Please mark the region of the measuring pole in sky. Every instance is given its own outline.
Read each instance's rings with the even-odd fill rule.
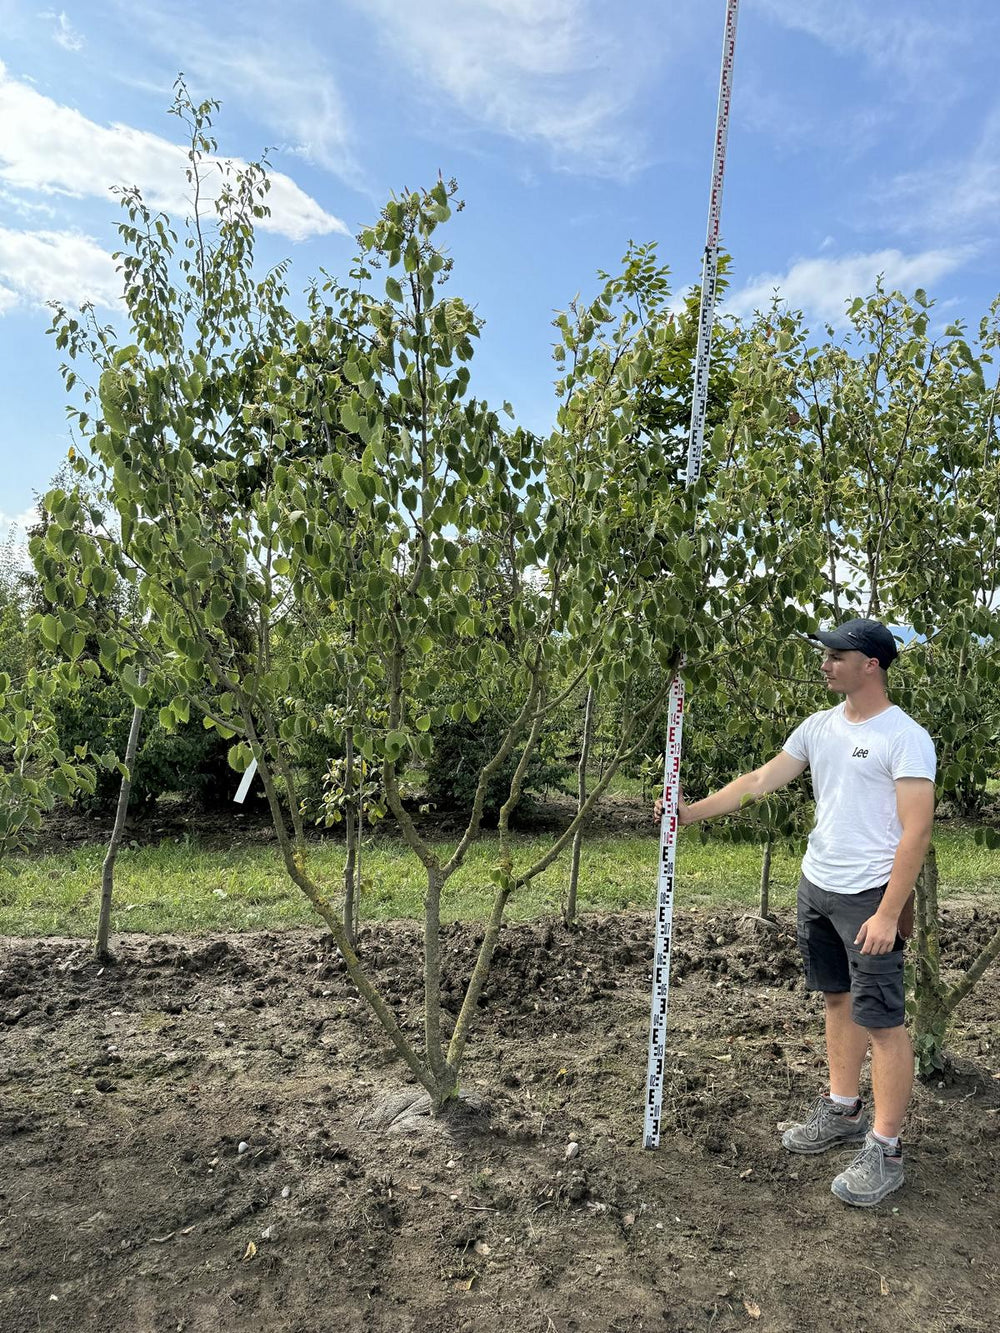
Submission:
[[[671,685],[663,783],[663,811],[661,822],[649,1048],[646,1087],[644,1147],[651,1149],[659,1146],[666,1050],[666,1038],[675,873],[684,691],[681,675],[682,661]],[[739,0],[727,0],[727,5],[706,246],[703,261],[697,344],[693,382],[693,397],[688,449],[686,483],[690,487],[699,479],[702,462],[709,379],[710,358],[717,283],[718,243]]]

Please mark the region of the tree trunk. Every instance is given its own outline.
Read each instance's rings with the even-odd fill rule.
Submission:
[[[424,945],[424,1027],[426,1059],[435,1079],[441,1082],[445,1073],[445,1058],[442,1047],[441,1020],[441,970],[440,902],[444,879],[439,869],[427,867],[427,890],[425,900]]]
[[[353,911],[352,928],[355,939],[359,933],[360,923],[360,903],[362,880],[362,857],[364,822],[364,807],[363,802],[359,800],[357,816],[357,827],[355,837],[355,882],[353,900]]]
[[[583,734],[578,771],[578,811],[582,809],[586,801],[587,770],[593,734],[593,720],[595,696],[594,687],[589,687],[586,697]],[[569,883],[564,913],[564,922],[567,926],[575,922],[577,911],[577,894],[583,831],[582,820],[574,836]]]
[[[345,779],[344,784],[345,806],[345,830],[346,852],[343,881],[344,885],[344,924],[347,937],[352,947],[356,947],[356,888],[355,863],[357,852],[357,823],[354,796],[355,789],[353,727],[347,727],[345,735]]]
[[[760,880],[759,915],[764,920],[770,920],[771,916],[769,908],[769,891],[773,844],[774,840],[773,834],[769,834],[764,849],[762,858]]]
[[[930,847],[919,874],[915,889],[915,930],[917,950],[914,978],[914,1044],[918,1071],[922,1077],[929,1077],[944,1066],[943,1046],[948,1017],[946,991],[940,976],[940,929],[938,899],[938,874],[935,849]]]
[[[938,875],[935,852],[931,847],[918,878],[916,888],[916,932],[917,952],[914,981],[914,1043],[919,1075],[928,1079],[946,1066],[944,1043],[951,1020],[958,1006],[974,988],[991,964],[1000,958],[1000,929],[986,944],[958,982],[949,987],[941,979],[940,936],[938,905]]]
[[[509,818],[518,801],[529,759],[535,751],[546,716],[535,695],[530,694],[521,719],[533,707],[538,707],[499,817],[500,853],[498,889],[475,964],[446,1048],[441,1001],[442,961],[440,910],[442,888],[461,863],[461,855],[476,830],[485,783],[476,791],[479,810],[475,812],[466,839],[443,867],[432,849],[423,842],[402,805],[390,762],[382,765],[387,797],[404,837],[427,870],[424,929],[424,1053],[414,1047],[392,1009],[367,975],[347,936],[343,920],[307,871],[308,849],[300,836],[292,839],[275,785],[268,751],[261,744],[250,703],[243,695],[240,710],[246,735],[259,768],[286,871],[330,929],[351,980],[413,1075],[428,1093],[432,1115],[442,1112],[459,1093],[459,1073],[471,1025],[484,989],[510,895],[542,873],[571,842],[578,826],[605,790],[622,764],[635,758],[649,738],[669,688],[670,677],[636,719],[642,723],[631,746],[623,737],[604,774],[572,821],[543,856],[525,870],[515,873],[509,839]],[[513,739],[494,756],[497,768],[512,747]],[[487,780],[491,773],[488,765],[480,776]],[[264,718],[273,733],[272,720],[265,714]]]
[[[144,710],[135,705],[124,760],[128,776],[123,776],[118,801],[115,822],[102,869],[102,887],[99,920],[95,945],[95,958],[106,962],[110,957],[109,944],[115,863],[118,851],[124,832],[132,784],[132,774]],[[145,669],[139,669],[138,683],[143,686],[146,676]]]
[[[366,974],[355,951],[348,940],[343,923],[333,906],[307,872],[307,851],[304,843],[292,841],[274,782],[268,754],[261,745],[252,714],[244,696],[240,701],[242,718],[264,787],[282,857],[289,877],[303,892],[317,913],[327,925],[344,962],[350,979],[407,1066],[430,1096],[432,1108],[439,1109],[452,1093],[445,1091],[445,1081],[413,1047],[386,1001]]]

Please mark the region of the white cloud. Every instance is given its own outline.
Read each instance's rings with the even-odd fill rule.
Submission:
[[[995,232],[995,219],[1000,206],[1000,108],[998,104],[984,122],[975,147],[966,154],[952,152],[946,160],[915,171],[899,174],[888,183],[877,199],[883,217],[889,212],[898,230],[904,234],[922,233],[945,236],[974,234],[983,227]]]
[[[948,79],[948,93],[958,88],[961,71],[952,61],[957,48],[969,47],[976,34],[954,6],[947,11],[937,7],[937,16],[928,18],[916,12],[914,4],[873,4],[868,0],[756,0],[756,7],[785,28],[809,35],[841,55],[860,55],[874,70],[891,73],[893,79],[883,87],[890,94],[902,85],[916,86],[926,95],[926,79],[935,79],[934,94],[939,101],[946,91],[942,80]]]
[[[53,40],[64,49],[71,52],[76,52],[82,49],[85,44],[84,38],[73,27],[65,11],[55,14],[50,12],[42,15],[42,17],[54,20],[55,25],[53,35]]]
[[[40,516],[36,505],[13,516],[0,510],[0,546],[6,548],[9,541],[11,558],[15,569],[30,570],[31,564],[28,548],[28,530],[37,523]]]
[[[5,209],[21,217],[37,219],[38,215],[49,218],[55,218],[56,210],[50,203],[36,202],[20,196],[10,189],[0,187],[0,209]]]
[[[347,115],[338,91],[331,78],[320,71],[304,69],[300,59],[249,47],[237,48],[218,42],[199,46],[190,65],[200,73],[211,88],[218,87],[224,96],[239,93],[242,99],[287,137],[289,149],[345,178],[357,179],[360,173],[349,146],[350,132]]]
[[[357,186],[364,176],[353,154],[351,120],[333,76],[311,46],[293,41],[286,31],[275,32],[272,15],[267,11],[267,31],[261,35],[237,32],[228,21],[221,36],[214,35],[197,16],[197,10],[188,13],[179,25],[175,9],[169,13],[145,2],[138,10],[129,6],[128,17],[155,46],[227,104],[235,103],[282,137],[280,147],[326,169]],[[249,22],[253,15],[245,9],[240,20]]]
[[[0,539],[5,539],[9,534],[12,528],[23,534],[38,521],[40,514],[37,505],[33,505],[15,516],[0,510]]]
[[[885,249],[871,253],[796,260],[785,273],[762,274],[726,298],[725,312],[743,315],[768,308],[775,290],[788,305],[836,325],[844,322],[846,301],[870,294],[878,276],[882,274],[887,288],[906,290],[931,284],[939,278],[959,268],[973,253],[967,246],[949,249],[938,249],[907,255],[896,249]]]
[[[379,22],[381,40],[414,72],[427,92],[433,84],[473,121],[519,140],[541,142],[551,149],[560,165],[601,175],[626,176],[641,165],[644,148],[637,135],[623,124],[623,116],[648,70],[649,52],[623,24],[621,16],[605,15],[603,25],[591,18],[586,0],[485,0],[457,5],[447,0],[426,0],[421,5],[401,6],[393,0],[356,0],[362,10]]]
[[[103,250],[90,238],[79,233],[63,231],[16,231],[0,227],[0,279],[4,284],[0,289],[0,314],[21,303],[38,304],[53,301],[76,306],[88,301],[108,309],[121,303],[122,281],[110,254]]]
[[[0,180],[19,191],[107,198],[110,186],[139,184],[149,205],[176,215],[188,211],[190,190],[183,172],[187,164],[184,148],[156,135],[121,124],[105,127],[35,91],[29,85],[11,78],[0,62],[0,119],[6,128],[0,146]],[[350,234],[344,223],[327,212],[287,176],[273,172],[268,202],[272,214],[258,225],[296,241],[331,232]],[[242,164],[239,159],[227,159],[238,167]]]
[[[845,100],[834,106],[824,103],[820,109],[804,105],[801,87],[765,77],[764,73],[751,67],[738,80],[738,123],[742,131],[748,130],[766,136],[775,149],[787,155],[819,151],[825,158],[834,157],[840,165],[855,160],[873,150],[885,133],[885,107]]]

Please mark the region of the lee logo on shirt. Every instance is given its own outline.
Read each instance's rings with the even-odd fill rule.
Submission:
[[[869,751],[867,748],[856,747],[851,757],[857,757],[864,758],[868,757]]]

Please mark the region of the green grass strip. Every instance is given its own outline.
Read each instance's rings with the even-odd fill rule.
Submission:
[[[116,864],[114,931],[195,933],[280,928],[317,922],[302,894],[287,880],[274,845],[242,846],[224,852],[172,840],[153,846],[123,848]],[[0,865],[0,934],[23,936],[61,935],[88,938],[96,932],[103,846],[92,845],[61,853],[13,858]],[[594,835],[583,843],[579,897],[581,912],[653,908],[658,839],[654,834]],[[713,840],[703,845],[694,831],[682,829],[678,853],[678,906],[751,909],[757,902],[761,848]],[[363,919],[376,921],[422,917],[424,887],[421,868],[402,843],[384,835],[364,851]],[[995,901],[1000,884],[1000,858],[975,844],[972,830],[940,827],[936,835],[943,895]],[[445,920],[483,920],[493,897],[488,873],[497,861],[497,841],[487,837],[473,846],[464,865],[446,887],[442,915]],[[557,915],[565,891],[569,858],[567,853],[511,902],[507,917],[515,921]],[[772,865],[771,903],[778,910],[792,907],[801,851],[786,845],[776,848]],[[311,873],[335,895],[341,882],[344,849],[333,840],[315,844],[310,854]],[[528,866],[550,846],[550,839],[522,835],[514,837],[515,865]],[[439,850],[446,855],[454,844],[440,843]]]

